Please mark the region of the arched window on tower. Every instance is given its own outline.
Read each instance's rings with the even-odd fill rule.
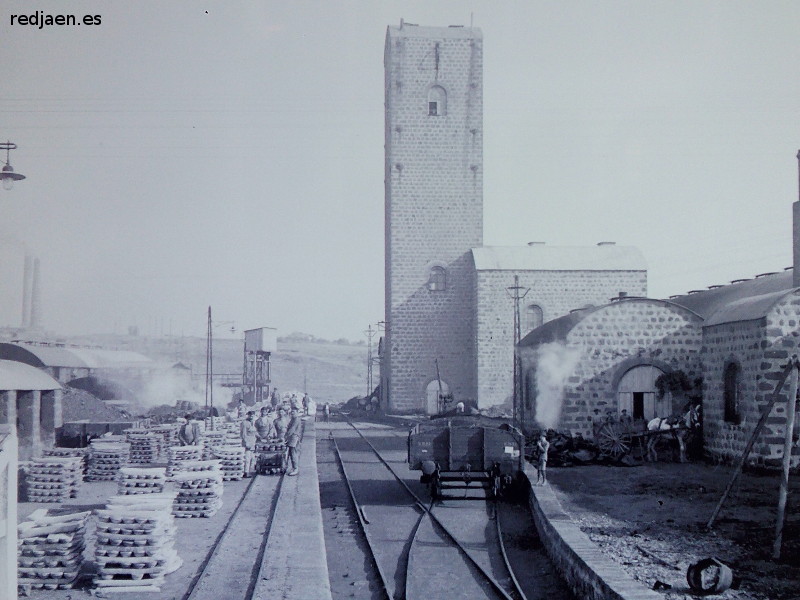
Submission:
[[[741,422],[739,411],[740,381],[740,369],[738,363],[732,362],[725,367],[724,374],[724,421],[737,424]]]
[[[526,307],[525,314],[525,321],[526,331],[530,331],[542,325],[543,323],[543,310],[539,305],[531,304]]]
[[[441,291],[446,289],[446,269],[440,266],[435,266],[431,268],[429,275],[428,288],[432,291]]]
[[[442,116],[446,115],[447,95],[445,89],[438,85],[434,85],[429,89],[428,96],[428,116]]]

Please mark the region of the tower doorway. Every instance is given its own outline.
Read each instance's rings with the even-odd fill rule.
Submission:
[[[431,415],[439,414],[439,381],[435,379],[427,384],[426,389],[426,402],[425,406],[426,414]],[[442,389],[442,393],[447,394],[449,391],[449,387],[446,382],[442,381],[441,383]]]

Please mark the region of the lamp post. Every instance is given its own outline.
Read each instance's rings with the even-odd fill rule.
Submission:
[[[2,182],[2,187],[6,190],[11,190],[15,181],[24,180],[25,176],[19,173],[16,173],[10,163],[10,150],[18,148],[16,144],[7,141],[6,143],[0,143],[0,150],[4,148],[7,152],[7,155],[5,164],[0,172],[0,179]]]

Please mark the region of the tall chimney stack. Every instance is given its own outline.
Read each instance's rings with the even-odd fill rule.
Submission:
[[[799,150],[797,155],[798,163],[798,200],[793,205],[793,287],[800,287],[800,152]]]
[[[23,286],[22,307],[22,319],[21,326],[27,329],[30,325],[30,304],[31,298],[30,294],[31,290],[32,264],[32,257],[26,253],[24,260]]]
[[[41,309],[40,286],[40,261],[38,257],[33,259],[33,269],[31,290],[30,327],[37,330],[41,325]]]

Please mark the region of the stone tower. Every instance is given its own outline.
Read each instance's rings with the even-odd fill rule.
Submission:
[[[381,375],[385,406],[395,412],[435,411],[438,390],[437,363],[444,390],[452,393],[457,400],[476,400],[476,339],[474,331],[475,275],[470,249],[482,245],[483,211],[482,33],[479,29],[460,27],[422,27],[401,22],[400,26],[387,28],[385,51],[385,294],[386,332]]]

